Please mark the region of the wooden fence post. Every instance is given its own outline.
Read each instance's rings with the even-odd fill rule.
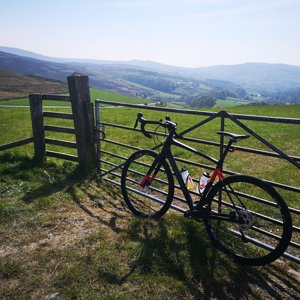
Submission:
[[[87,172],[96,166],[96,158],[95,137],[94,120],[93,105],[90,101],[89,82],[89,77],[78,73],[74,73],[68,77],[68,82],[71,104],[74,118],[74,122],[77,146],[77,150],[79,161],[80,166],[83,171]]]
[[[29,96],[30,107],[31,113],[31,118],[33,135],[34,147],[34,158],[37,163],[41,163],[44,161],[46,148],[45,145],[44,121],[43,117],[42,100],[41,94],[33,94]]]

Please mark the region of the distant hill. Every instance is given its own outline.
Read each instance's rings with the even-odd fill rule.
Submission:
[[[228,65],[197,68],[186,68],[167,65],[150,61],[109,61],[85,59],[76,59],[54,58],[15,48],[0,46],[0,69],[12,71],[30,75],[58,80],[65,82],[67,77],[75,71],[88,75],[92,87],[126,95],[144,97],[151,100],[178,101],[189,101],[192,97],[196,103],[200,99],[212,97],[216,99],[223,99],[231,97],[249,101],[269,101],[278,103],[300,103],[300,67],[296,66],[281,64],[249,63],[237,65]]]
[[[13,98],[26,97],[30,94],[35,93],[64,93],[68,91],[67,84],[56,80],[47,79],[38,77],[30,76],[15,72],[3,70],[0,70],[0,100]]]
[[[17,55],[31,58],[44,60],[48,60],[53,61],[53,57],[52,60],[50,57],[43,55],[39,54],[29,51],[17,48],[2,46],[0,46],[0,51],[8,53]]]
[[[245,63],[247,64],[234,65],[212,66],[214,67],[199,68],[194,70],[194,74],[199,77],[214,78],[214,79],[230,81],[240,85],[247,89],[253,89],[261,91],[265,90],[269,92],[276,92],[300,87],[300,67],[298,66],[282,64],[250,63]]]
[[[0,69],[41,77],[53,79],[62,81],[66,81],[67,77],[75,71],[85,74],[89,76],[90,84],[93,87],[126,95],[146,97],[153,100],[170,99],[193,93],[197,94],[209,91],[209,87],[202,88],[206,84],[196,79],[193,80],[189,77],[174,75],[150,70],[133,65],[128,64],[108,63],[103,64],[95,63],[82,63],[76,62],[62,63],[39,59],[0,51]]]

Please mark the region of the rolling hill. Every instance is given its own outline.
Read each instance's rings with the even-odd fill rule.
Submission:
[[[0,69],[5,70],[22,73],[28,75],[48,78],[65,82],[68,76],[76,71],[88,75],[91,86],[96,88],[132,96],[140,95],[140,96],[155,100],[171,100],[180,96],[193,94],[206,93],[210,90],[210,86],[205,86],[205,82],[193,78],[169,74],[161,72],[152,71],[128,64],[112,64],[108,63],[102,64],[73,62],[71,63],[61,63],[54,61],[45,60],[3,52],[0,51]]]
[[[260,91],[265,90],[269,92],[276,92],[300,87],[300,67],[291,65],[281,64],[251,63],[245,63],[247,64],[216,66],[204,68],[199,68],[194,71],[196,76],[216,79],[230,81],[240,85],[247,89],[257,90]]]
[[[0,46],[0,69],[12,71],[30,75],[58,80],[65,82],[68,75],[76,71],[88,75],[92,87],[126,95],[144,97],[153,100],[176,101],[180,98],[185,99],[199,97],[213,97],[217,99],[223,99],[230,97],[246,100],[261,100],[285,103],[300,103],[300,67],[296,66],[280,64],[250,63],[235,65],[217,66],[197,68],[186,68],[171,66],[149,61],[108,61],[85,59],[76,59],[54,58],[15,48]],[[261,99],[257,99],[256,95],[262,96]]]
[[[20,73],[15,72],[2,70],[0,68],[0,100],[8,99],[12,99],[22,97],[26,97],[30,94],[35,93],[64,93],[68,91],[67,84],[60,81],[25,75]]]

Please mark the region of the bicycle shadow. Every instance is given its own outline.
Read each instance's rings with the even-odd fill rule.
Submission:
[[[19,182],[26,182],[20,187],[24,189],[20,198],[25,204],[29,205],[34,204],[39,209],[47,210],[51,203],[48,198],[57,193],[63,192],[67,200],[69,196],[76,206],[90,217],[99,223],[111,229],[118,234],[122,229],[119,223],[128,215],[123,201],[116,201],[120,196],[120,191],[115,189],[111,186],[97,183],[97,178],[95,172],[87,175],[82,172],[79,166],[72,163],[67,162],[59,166],[55,163],[47,161],[40,165],[36,165],[34,160],[30,157],[13,155],[0,155],[0,162],[10,163],[10,167],[3,170],[3,174],[8,176]]]
[[[119,197],[119,191],[111,186],[106,186],[102,184],[102,185],[93,186],[92,189],[95,191],[92,193],[87,190],[79,186],[72,186],[68,188],[68,192],[70,195],[74,203],[84,212],[92,218],[96,220],[98,223],[108,227],[116,233],[119,233],[123,231],[122,226],[118,223],[121,223],[123,219],[127,219],[128,215],[127,210],[123,201],[116,201]],[[76,188],[80,190],[81,196],[78,196],[78,192],[76,192]],[[82,200],[86,198],[86,201]]]
[[[187,288],[194,298],[199,299],[209,299],[213,298],[222,299],[234,298],[238,299],[252,297],[260,297],[264,294],[268,294],[272,298],[279,299],[284,291],[288,297],[292,298],[300,293],[299,283],[290,276],[284,273],[284,270],[278,268],[272,265],[258,268],[245,266],[240,265],[214,248],[210,240],[208,240],[204,225],[185,219],[177,215],[171,215],[166,218],[158,221],[136,219],[126,231],[130,239],[140,243],[140,254],[137,256],[129,273],[124,276],[119,283],[125,282],[130,275],[137,270],[140,272],[164,274],[184,283]],[[290,287],[287,290],[285,286]]]

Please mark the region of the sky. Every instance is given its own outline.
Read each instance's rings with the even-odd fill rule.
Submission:
[[[300,66],[300,0],[160,0],[0,0],[0,45],[19,48],[53,57],[98,59],[103,60],[148,60],[176,66],[195,67],[236,64],[251,62],[280,63],[292,64]]]

